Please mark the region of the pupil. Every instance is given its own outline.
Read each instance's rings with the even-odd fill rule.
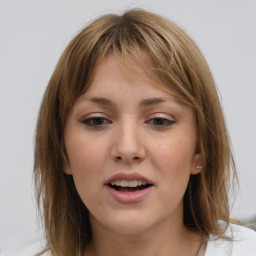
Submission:
[[[155,125],[163,125],[165,121],[164,119],[160,118],[156,118],[154,121]]]
[[[101,118],[94,118],[93,121],[94,125],[102,125],[103,123],[103,119]]]

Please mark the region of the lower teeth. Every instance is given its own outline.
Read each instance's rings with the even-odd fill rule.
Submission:
[[[139,190],[141,190],[137,187],[118,187],[117,190],[123,192],[135,192]]]
[[[143,185],[136,187],[129,187],[113,186],[111,184],[111,187],[118,191],[123,192],[134,192],[145,189],[150,186],[148,185]]]

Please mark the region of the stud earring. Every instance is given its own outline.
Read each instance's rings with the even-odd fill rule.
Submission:
[[[202,166],[196,166],[197,171],[198,170],[201,170],[202,168]]]

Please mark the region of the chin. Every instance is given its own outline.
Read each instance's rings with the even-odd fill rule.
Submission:
[[[122,211],[121,213],[113,215],[114,216],[110,219],[106,219],[102,221],[101,220],[101,224],[111,231],[121,235],[138,235],[144,233],[149,230],[150,230],[150,228],[156,224],[152,218],[152,216],[146,216],[140,212],[134,211],[125,213]]]

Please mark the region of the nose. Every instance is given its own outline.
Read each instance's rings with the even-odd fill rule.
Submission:
[[[132,124],[128,122],[125,123],[127,124],[120,125],[115,132],[111,151],[111,157],[117,162],[122,162],[127,164],[138,163],[144,160],[145,156],[145,149],[143,141],[143,133],[140,129],[140,128],[135,125],[137,124]]]

